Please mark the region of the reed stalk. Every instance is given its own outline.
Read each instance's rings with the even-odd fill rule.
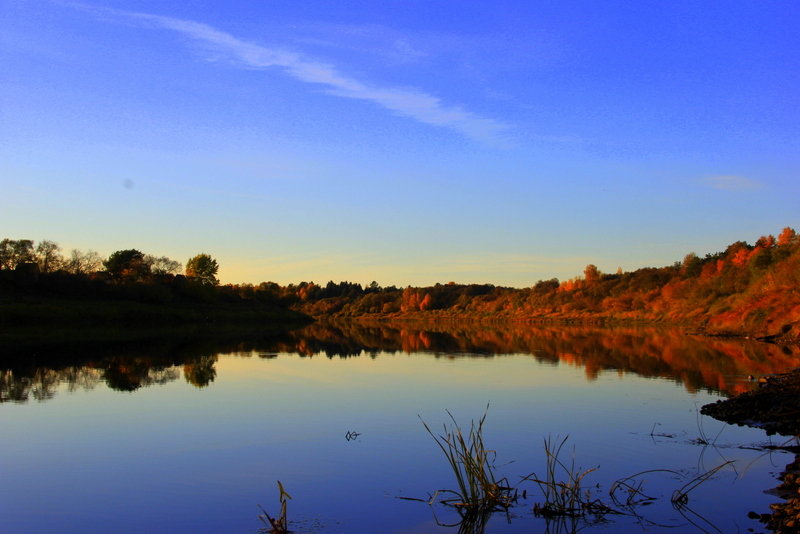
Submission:
[[[600,502],[592,499],[589,491],[584,490],[582,485],[583,479],[598,468],[583,470],[576,468],[574,458],[569,465],[565,463],[559,458],[568,439],[568,436],[559,441],[549,436],[543,440],[546,457],[546,470],[544,478],[532,473],[522,479],[537,483],[545,501],[534,504],[534,513],[543,516],[583,516],[589,513],[606,513],[610,510]]]
[[[508,509],[514,499],[514,490],[510,487],[506,477],[497,479],[494,470],[495,451],[489,449],[485,446],[483,437],[484,425],[488,411],[488,405],[487,410],[477,422],[471,421],[469,432],[465,434],[451,413],[447,411],[452,426],[444,424],[443,433],[435,434],[423,419],[422,422],[426,430],[433,438],[443,453],[455,478],[456,489],[438,490],[439,494],[451,494],[452,498],[441,500],[442,503],[457,508],[460,514],[479,514],[502,509]]]
[[[269,534],[286,534],[290,532],[288,529],[287,508],[287,501],[292,498],[285,490],[281,482],[278,479],[277,483],[279,491],[280,513],[279,517],[273,517],[268,514],[264,508],[259,505],[263,513],[257,517],[268,527],[259,529],[259,532]]]

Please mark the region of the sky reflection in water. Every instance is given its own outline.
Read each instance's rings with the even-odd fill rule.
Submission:
[[[543,471],[543,438],[567,435],[578,466],[601,468],[589,477],[603,499],[613,480],[646,469],[673,469],[690,475],[734,459],[737,471],[727,470],[691,494],[690,506],[724,532],[759,526],[745,515],[750,509],[765,513],[772,498],[761,493],[776,484],[769,472],[778,472],[793,458],[783,453],[766,454],[737,447],[765,443],[768,439],[762,431],[726,426],[713,448],[692,443],[701,431],[713,438],[724,425],[696,414],[699,406],[717,398],[720,391],[732,392],[749,387],[743,376],[785,369],[798,364],[796,357],[769,345],[697,339],[675,331],[643,329],[453,327],[423,328],[381,326],[315,325],[267,340],[218,343],[142,344],[149,352],[111,348],[104,359],[99,349],[88,361],[32,366],[19,357],[4,369],[0,392],[0,409],[4,436],[0,443],[0,469],[7,483],[0,490],[0,515],[8,532],[255,532],[259,503],[271,512],[278,511],[276,480],[281,480],[294,498],[289,504],[289,518],[297,532],[457,532],[434,524],[433,510],[441,520],[454,519],[448,510],[395,498],[422,496],[453,485],[446,463],[418,417],[439,429],[449,409],[465,426],[490,404],[485,440],[497,453],[501,473],[513,481],[533,471]],[[644,487],[660,500],[641,511],[648,520],[674,527],[687,521],[669,505],[669,495],[684,483],[667,474],[649,476]],[[514,509],[510,525],[502,515],[491,518],[486,532],[546,532],[547,524],[530,513],[539,492],[529,483],[527,500]],[[642,528],[629,518],[613,518],[610,525],[594,527],[599,531],[640,532]],[[344,439],[348,430],[361,433],[353,442]],[[646,531],[673,531],[650,525]]]

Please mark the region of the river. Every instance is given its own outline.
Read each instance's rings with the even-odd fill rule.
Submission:
[[[798,353],[765,343],[697,337],[676,329],[644,327],[597,328],[576,326],[316,323],[291,332],[157,335],[99,341],[33,340],[4,344],[0,357],[0,473],[0,514],[3,532],[48,533],[231,532],[252,533],[263,527],[259,505],[272,515],[279,513],[277,480],[292,497],[287,504],[288,527],[295,532],[341,533],[528,532],[739,532],[764,529],[746,514],[767,512],[777,498],[766,493],[793,455],[763,448],[786,441],[757,429],[730,426],[699,415],[701,405],[755,386],[749,378],[800,366]],[[484,442],[495,461],[495,473],[517,488],[516,500],[508,510],[466,524],[438,491],[457,487],[451,469],[423,421],[437,433],[452,423],[448,411],[464,430],[485,414]],[[578,472],[596,468],[582,480],[590,498],[623,513],[574,517],[541,517],[532,510],[544,498],[536,484],[521,477],[545,472],[544,440],[566,440],[561,459]],[[624,493],[608,494],[617,480],[651,469],[630,481],[642,490],[627,507]],[[673,503],[674,492],[719,466],[723,467],[688,493],[686,503]]]

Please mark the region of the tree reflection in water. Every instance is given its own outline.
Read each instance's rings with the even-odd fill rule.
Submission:
[[[478,357],[483,358],[514,354],[526,354],[541,362],[582,367],[588,380],[594,380],[603,372],[633,373],[645,377],[668,378],[682,384],[691,393],[704,389],[729,395],[745,391],[752,386],[742,377],[774,373],[800,365],[800,355],[794,349],[749,340],[712,338],[688,335],[680,329],[645,326],[608,327],[566,325],[562,326],[515,323],[493,324],[462,323],[320,322],[295,331],[197,336],[158,337],[139,342],[101,343],[39,346],[28,342],[23,350],[0,346],[0,402],[46,401],[63,385],[67,391],[94,388],[100,381],[117,391],[131,391],[176,380],[182,373],[187,383],[199,388],[208,387],[216,378],[216,365],[219,355],[271,358],[280,353],[293,353],[305,357],[324,355],[329,358],[379,357],[380,353],[406,353],[423,352],[444,358]]]
[[[187,360],[183,367],[183,372],[186,382],[191,384],[198,388],[202,388],[207,386],[214,381],[216,374],[215,364],[217,361],[218,356],[215,355],[211,356],[201,356],[195,359]]]

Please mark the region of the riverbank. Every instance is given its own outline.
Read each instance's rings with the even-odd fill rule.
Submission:
[[[583,276],[567,280],[552,279],[540,281],[529,287],[514,288],[483,284],[440,283],[424,287],[380,287],[376,282],[365,288],[346,282],[336,284],[332,281],[324,286],[304,282],[286,289],[297,298],[290,304],[296,309],[316,318],[368,318],[489,321],[502,320],[532,322],[550,321],[571,324],[619,324],[647,322],[651,324],[678,325],[711,335],[730,335],[796,344],[800,337],[800,237],[788,228],[779,240],[763,237],[754,248],[743,242],[735,242],[724,251],[701,258],[689,253],[682,262],[658,268],[649,267],[630,272],[602,273],[593,265],[588,265]]]
[[[200,301],[144,302],[130,299],[91,298],[46,296],[14,295],[13,297],[0,299],[0,327],[15,328],[34,326],[153,326],[185,324],[230,323],[307,323],[314,320],[303,313],[267,303],[249,302],[204,302]]]

